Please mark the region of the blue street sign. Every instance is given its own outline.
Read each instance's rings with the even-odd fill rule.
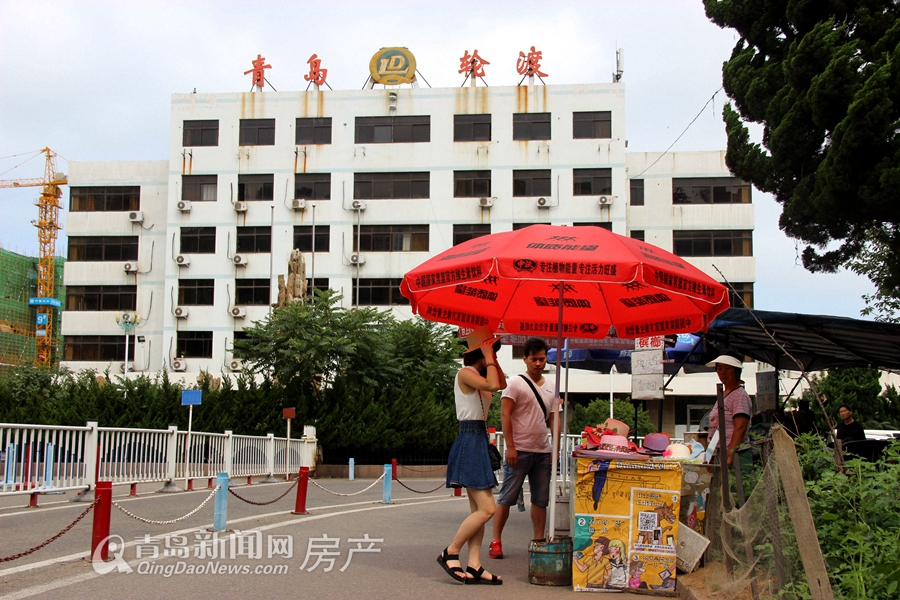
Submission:
[[[45,313],[41,313],[36,315],[36,322],[35,320],[36,325],[41,326],[46,326],[48,323],[48,315]]]
[[[28,306],[52,306],[57,308],[61,308],[61,301],[57,299],[53,298],[43,298],[33,297],[28,300]]]
[[[182,392],[181,403],[183,406],[194,405],[200,405],[201,403],[202,390],[185,390]]]

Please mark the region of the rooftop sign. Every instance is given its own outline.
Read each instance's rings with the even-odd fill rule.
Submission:
[[[375,53],[370,61],[370,73],[374,82],[385,85],[400,85],[406,83],[412,83],[416,78],[416,61],[412,53],[407,48],[391,47],[381,49]]]

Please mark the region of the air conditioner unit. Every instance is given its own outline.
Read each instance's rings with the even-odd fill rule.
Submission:
[[[192,207],[191,203],[190,201],[182,200],[177,203],[177,209],[182,212],[190,212]]]
[[[229,366],[230,370],[233,371],[238,372],[243,370],[243,361],[239,359],[234,359],[230,361]]]
[[[175,262],[180,266],[186,266],[190,265],[190,257],[187,255],[180,254],[175,257]]]
[[[544,197],[541,197],[537,199],[537,205],[540,209],[541,208],[547,207],[549,203],[548,199]]]
[[[358,211],[362,211],[366,210],[366,202],[362,200],[354,200],[351,205],[352,210]]]
[[[293,210],[302,211],[306,209],[306,203],[305,199],[293,199],[292,202],[291,207]]]
[[[124,271],[127,273],[137,273],[138,271],[138,267],[137,263],[132,262],[128,262],[124,264]]]
[[[493,205],[493,198],[484,197],[479,199],[479,206],[482,208],[491,208]]]
[[[129,220],[133,223],[143,223],[144,217],[142,211],[133,211],[129,213]]]
[[[185,306],[177,306],[174,310],[174,315],[178,318],[187,318],[189,314],[189,309]]]
[[[248,259],[246,255],[236,254],[232,257],[232,261],[235,266],[246,266]]]
[[[599,197],[599,205],[601,206],[608,205],[612,204],[613,200],[613,196],[608,196],[604,195]]]
[[[365,256],[359,253],[355,253],[350,256],[350,263],[354,265],[361,265],[365,264]]]
[[[234,211],[240,213],[247,212],[248,208],[248,203],[245,201],[238,201],[233,204]]]
[[[179,357],[172,360],[172,367],[174,371],[178,371],[182,372],[186,370],[186,362],[184,358]]]
[[[246,315],[246,308],[238,306],[235,306],[230,309],[230,313],[232,317],[237,318],[244,318]]]

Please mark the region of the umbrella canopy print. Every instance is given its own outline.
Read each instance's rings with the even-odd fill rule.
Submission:
[[[648,243],[615,234],[598,226],[575,226],[534,225],[515,231],[497,233],[468,240],[429,259],[406,274],[401,284],[401,293],[410,300],[413,312],[431,320],[455,325],[465,329],[487,326],[496,333],[573,338],[603,338],[610,335],[626,338],[705,331],[716,315],[729,307],[727,288],[679,257]]]

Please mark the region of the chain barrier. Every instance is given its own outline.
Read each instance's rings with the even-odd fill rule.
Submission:
[[[414,472],[418,472],[423,473],[428,472],[428,473],[444,469],[446,468],[446,465],[441,465],[430,467],[422,468],[418,468],[412,467],[405,465],[398,465],[398,472],[400,468]]]
[[[243,497],[230,488],[228,490],[229,493],[237,498],[242,501],[249,504],[259,506],[269,505],[274,503],[280,500],[286,496],[298,483],[300,479],[298,479],[282,494],[273,500],[263,502],[253,501]]]
[[[0,557],[0,563],[3,563],[27,556],[40,549],[48,545],[69,531],[89,513],[97,504],[97,500],[95,500],[70,524],[53,537],[34,547],[23,552],[5,557]]]
[[[434,492],[446,486],[444,481],[435,488],[431,490],[426,491],[422,491],[411,488],[404,483],[403,483],[399,478],[395,480],[403,487],[410,491],[415,493],[426,494]]]
[[[338,496],[346,497],[358,495],[370,489],[381,480],[384,478],[384,474],[383,474],[370,485],[364,489],[357,492],[351,493],[338,493],[327,489],[322,486],[312,479],[309,480],[315,485],[324,491],[331,494]]]
[[[190,512],[183,516],[175,519],[162,521],[147,519],[134,514],[124,508],[116,502],[112,500],[112,505],[113,505],[128,516],[144,523],[156,525],[168,525],[176,523],[186,519],[192,516],[198,512],[213,498],[222,485],[217,485],[215,489],[213,489],[209,495],[200,505]]]

